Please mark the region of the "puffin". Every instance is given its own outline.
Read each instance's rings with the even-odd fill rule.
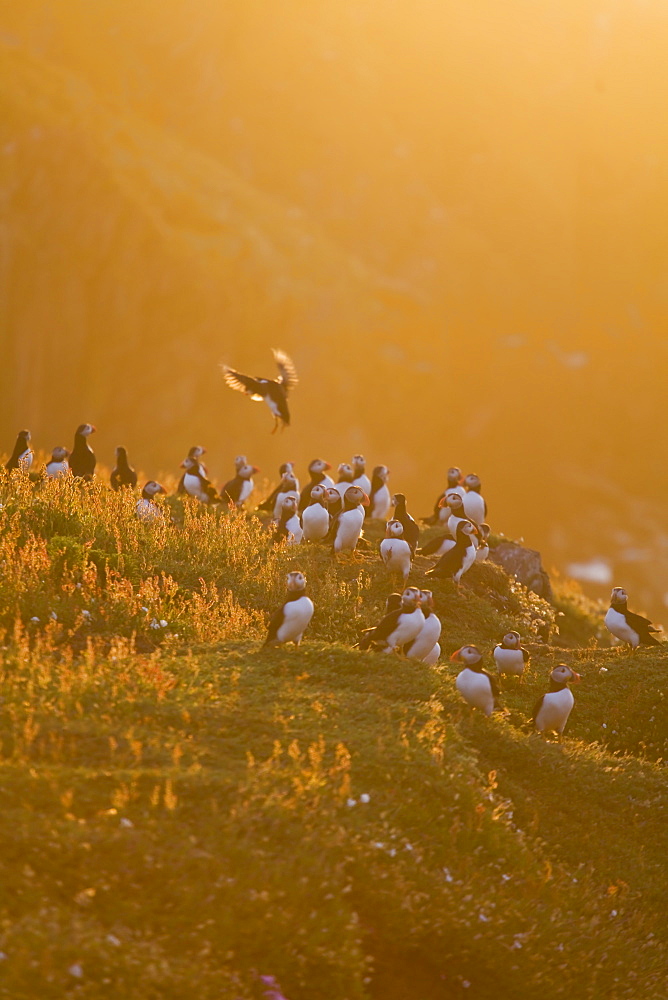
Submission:
[[[57,446],[52,451],[52,457],[45,467],[45,471],[48,478],[54,478],[65,475],[70,471],[68,459],[69,451],[65,448],[61,446]]]
[[[200,475],[206,479],[208,472],[206,466],[198,460],[207,450],[201,446],[192,446],[189,450],[186,459],[190,459],[196,462]],[[184,482],[185,478],[185,473],[183,473],[177,485],[177,494],[186,494]],[[240,464],[245,464],[245,456],[239,456],[235,461],[235,469],[240,468],[239,461],[241,457],[243,459]],[[185,468],[185,460],[181,464],[181,468]]]
[[[455,545],[443,555],[432,569],[425,575],[445,578],[452,577],[455,583],[459,584],[463,575],[469,570],[475,561],[477,552],[475,532],[475,527],[469,520],[459,520],[457,526]]]
[[[141,497],[136,504],[136,516],[142,521],[148,523],[164,519],[165,513],[162,507],[156,503],[154,498],[159,494],[165,494],[166,491],[162,485],[155,481],[151,480],[146,483],[142,490]]]
[[[24,472],[29,472],[33,461],[34,455],[29,443],[31,439],[31,434],[29,430],[21,430],[18,433],[14,448],[12,453],[4,467],[9,471],[13,469],[19,469]]]
[[[500,693],[496,679],[484,670],[482,664],[482,655],[479,649],[474,645],[469,644],[461,647],[450,656],[450,661],[464,663],[464,669],[458,674],[455,684],[458,691],[467,703],[473,708],[481,709],[488,718],[495,709],[499,707],[498,698]]]
[[[539,733],[555,732],[559,743],[574,703],[574,697],[568,685],[572,683],[580,683],[581,676],[565,664],[559,664],[550,672],[550,684],[547,692],[540,697],[534,707],[531,720]]]
[[[386,466],[380,465],[373,469],[371,484],[371,492],[369,493],[370,503],[367,511],[367,515],[370,519],[386,521],[389,515],[390,509],[392,505],[391,500],[391,495],[387,484],[390,472]]]
[[[328,505],[328,511],[330,518],[330,526],[343,508],[343,499],[335,486],[326,487],[326,494]]]
[[[425,524],[432,525],[445,522],[449,515],[441,504],[448,492],[458,492],[463,497],[466,491],[461,484],[462,480],[462,471],[457,467],[450,467],[447,472],[447,483],[446,490],[438,496],[435,502],[433,512],[429,517],[422,519]]]
[[[281,512],[278,521],[273,521],[274,527],[273,541],[276,543],[286,540],[288,544],[297,544],[301,543],[303,535],[303,530],[300,521],[298,511],[298,499],[294,496],[286,496],[282,502]]]
[[[363,647],[361,642],[359,647],[365,649],[372,648],[388,653],[402,650],[404,646],[412,642],[419,634],[424,624],[424,616],[421,606],[420,590],[415,587],[408,587],[402,592],[400,607],[386,614],[369,635],[365,634]]]
[[[416,550],[417,554],[424,556],[442,556],[453,548],[455,544],[455,540],[448,532],[444,534],[436,536],[424,545]]]
[[[417,637],[410,643],[404,646],[403,652],[409,658],[434,665],[438,660],[441,651],[438,642],[441,632],[442,624],[434,612],[433,592],[429,590],[420,590],[420,604],[424,617],[424,624]]]
[[[366,461],[364,455],[355,455],[352,459],[352,465],[354,473],[353,485],[359,486],[367,495],[371,496],[371,481],[369,477],[366,473]]]
[[[306,594],[306,579],[303,573],[299,571],[292,571],[287,574],[287,593],[284,602],[273,614],[269,622],[267,636],[263,648],[291,642],[298,646],[302,640],[304,633],[314,615],[314,606],[312,601]]]
[[[275,509],[276,499],[281,489],[281,482],[285,476],[289,475],[295,478],[296,488],[299,492],[299,483],[295,475],[293,462],[284,462],[279,468],[279,483],[268,497],[262,503],[258,505],[257,510],[268,513],[272,513]]]
[[[311,503],[305,507],[301,514],[301,522],[304,541],[322,541],[328,534],[330,523],[326,488],[321,484],[316,484],[311,491]]]
[[[254,401],[264,401],[268,406],[274,418],[274,427],[271,433],[275,433],[279,426],[283,429],[290,424],[290,416],[287,401],[288,392],[298,384],[297,374],[293,362],[286,353],[281,350],[273,349],[272,353],[279,372],[279,378],[272,380],[260,377],[255,378],[239,373],[225,364],[221,365],[225,381],[229,387],[246,394]]]
[[[529,652],[521,646],[521,637],[519,632],[513,630],[504,635],[501,643],[496,645],[493,652],[498,674],[510,674],[521,677],[530,658]]]
[[[116,448],[116,466],[111,473],[110,480],[111,487],[116,491],[125,486],[133,488],[137,485],[137,473],[129,464],[126,449],[120,446]]]
[[[259,468],[249,464],[245,464],[238,469],[235,477],[224,485],[221,491],[221,497],[229,504],[240,507],[244,504],[254,489],[253,475],[261,471]]]
[[[185,493],[205,504],[217,503],[220,499],[213,484],[203,475],[200,469],[200,464],[197,458],[188,456],[183,462],[182,466],[185,470],[183,477],[183,489]]]
[[[479,531],[478,548],[476,554],[476,562],[483,562],[488,559],[490,550],[489,542],[489,538],[491,530],[489,525],[483,522],[479,526]]]
[[[616,637],[628,643],[634,650],[640,645],[649,646],[662,644],[652,633],[661,631],[661,629],[653,625],[651,620],[631,612],[627,609],[628,594],[623,588],[614,587],[611,594],[611,604],[605,616],[604,622],[608,630]]]
[[[387,596],[385,607],[385,614],[386,616],[400,609],[402,602],[402,594],[394,592]],[[371,644],[373,633],[375,634],[376,626],[362,630],[360,641],[353,648],[357,647],[361,650],[365,651],[369,649]]]
[[[299,508],[301,512],[310,501],[311,495],[311,490],[315,485],[322,484],[326,487],[333,487],[334,483],[331,477],[326,472],[331,469],[331,465],[323,459],[313,459],[308,466],[309,477],[309,481],[301,491]]]
[[[283,500],[288,496],[296,498],[299,506],[300,495],[297,488],[297,482],[295,477],[291,472],[284,475],[277,489],[273,509],[273,515],[274,519],[279,518],[282,508]]]
[[[72,474],[76,477],[91,480],[94,474],[96,463],[96,458],[87,441],[88,437],[97,430],[94,426],[87,423],[79,426],[75,433],[73,449],[69,457],[69,463]]]
[[[414,555],[419,539],[419,533],[420,529],[415,521],[408,513],[406,507],[406,499],[405,495],[401,493],[397,493],[392,498],[391,502],[395,509],[395,519],[400,521],[403,527],[403,536],[410,546],[412,555]]]
[[[354,473],[353,467],[346,463],[341,463],[338,467],[337,472],[339,477],[335,485],[335,487],[343,497],[349,486],[353,485]]]
[[[405,588],[411,567],[411,552],[409,544],[403,537],[403,526],[399,520],[389,520],[386,527],[386,537],[380,541],[380,556],[387,570],[391,573],[399,573]]]
[[[467,517],[478,525],[484,522],[487,512],[487,505],[480,492],[481,488],[481,482],[478,476],[474,474],[468,474],[464,480],[464,484],[466,491],[463,497],[464,510]]]
[[[343,496],[343,507],[331,523],[330,531],[334,553],[345,551],[354,552],[362,533],[365,517],[364,509],[369,503],[369,499],[365,492],[358,487],[350,485]]]

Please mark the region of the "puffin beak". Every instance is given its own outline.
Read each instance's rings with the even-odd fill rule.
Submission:
[[[161,486],[159,490],[158,489],[158,493],[166,494],[167,492],[165,488]]]
[[[460,649],[456,650],[450,657],[450,661],[455,662],[460,660],[461,646]]]
[[[261,470],[257,467],[253,466],[252,468],[253,474],[256,474],[261,472]]]
[[[370,498],[365,492],[363,498],[361,502],[363,506],[368,507],[370,503]]]
[[[581,677],[578,673],[573,670],[572,671],[574,679],[573,682],[576,683],[580,683],[581,681]]]
[[[439,500],[438,507],[442,508],[448,505],[446,503],[445,497],[444,497]]]
[[[325,468],[326,470],[330,470],[332,467],[330,463],[326,462],[325,463]]]

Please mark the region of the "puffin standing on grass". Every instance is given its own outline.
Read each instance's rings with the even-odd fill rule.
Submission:
[[[401,650],[408,644],[417,638],[424,624],[424,615],[420,607],[421,599],[419,588],[409,587],[402,592],[400,607],[387,613],[371,633],[365,632],[364,645],[360,642],[360,647],[365,649],[372,648],[388,653]]]
[[[303,531],[298,512],[298,501],[296,497],[292,496],[286,496],[282,503],[282,506],[278,522],[274,522],[274,528],[273,541],[276,543],[286,540],[289,545],[301,543],[303,536]]]
[[[467,517],[478,525],[484,522],[487,512],[487,505],[480,492],[481,488],[481,482],[478,476],[474,474],[468,474],[464,480],[466,491],[463,497],[464,510]]]
[[[513,630],[504,635],[501,643],[495,646],[493,654],[499,675],[509,674],[521,677],[530,658],[529,652],[521,646],[521,637],[519,632]]]
[[[611,594],[611,604],[606,614],[604,622],[609,631],[616,637],[630,644],[634,651],[639,645],[649,646],[662,644],[651,634],[662,630],[652,624],[651,620],[631,612],[627,609],[628,594],[623,588],[614,587]]]
[[[73,476],[87,480],[92,480],[96,464],[96,457],[88,443],[88,437],[97,430],[94,426],[87,423],[79,426],[75,432],[74,445],[69,458],[69,463]]]
[[[287,593],[285,601],[281,606],[272,616],[269,623],[267,636],[264,644],[264,648],[290,642],[298,646],[302,640],[303,635],[314,614],[314,606],[312,600],[306,596],[306,579],[303,573],[299,571],[294,571],[287,574]]]
[[[464,663],[464,668],[457,676],[455,686],[464,699],[472,708],[481,710],[488,718],[495,709],[500,707],[498,703],[499,689],[496,679],[482,668],[482,652],[474,645],[465,645],[453,653],[450,657],[451,662]]]
[[[326,488],[321,484],[313,486],[311,493],[311,503],[305,507],[301,514],[301,521],[304,541],[321,541],[327,536],[330,525]]]
[[[47,477],[51,478],[55,478],[66,475],[70,470],[68,459],[69,451],[65,448],[61,446],[57,446],[52,451],[52,456],[50,461],[46,464],[45,469]]]
[[[268,513],[272,513],[275,509],[276,500],[278,495],[281,490],[281,485],[284,477],[289,475],[294,478],[297,490],[299,490],[299,483],[295,475],[293,462],[284,462],[279,468],[279,483],[272,492],[263,502],[258,505],[257,510]]]
[[[388,482],[390,473],[388,467],[381,465],[373,469],[371,485],[371,491],[369,495],[370,503],[367,513],[368,517],[374,520],[387,520],[392,505]]]
[[[333,538],[333,553],[345,552],[354,552],[361,536],[365,518],[365,508],[369,502],[368,496],[358,487],[350,485],[343,496],[343,507],[332,522],[330,530]]]
[[[385,617],[401,608],[402,600],[402,594],[394,592],[387,596],[385,607]],[[368,650],[371,645],[372,637],[376,630],[376,626],[362,630],[361,637],[359,643],[355,644],[352,648],[358,648],[363,651]]]
[[[462,480],[462,471],[457,467],[449,467],[447,474],[447,485],[446,490],[437,497],[434,506],[433,514],[426,518],[422,519],[425,524],[432,525],[445,522],[449,515],[446,508],[441,503],[448,492],[459,492],[463,499],[466,491],[461,484]]]
[[[359,486],[369,497],[371,493],[371,481],[366,473],[366,461],[363,455],[355,455],[352,459],[352,465],[354,473],[353,485]]]
[[[32,465],[34,454],[29,444],[31,437],[30,430],[22,430],[18,433],[13,452],[4,466],[9,472],[13,469],[19,469],[24,472],[29,472]]]
[[[298,491],[296,478],[292,472],[286,472],[277,488],[273,508],[273,515],[274,519],[278,518],[282,509],[283,501],[288,497],[294,497],[299,503],[300,495]]]
[[[411,554],[414,555],[419,539],[419,527],[416,522],[407,511],[405,494],[397,493],[392,498],[392,504],[395,508],[395,519],[400,521],[403,527],[403,536],[410,546]]]
[[[354,473],[353,467],[346,463],[341,463],[338,467],[337,471],[338,477],[335,487],[340,493],[342,497],[345,496],[345,493],[349,486],[353,485]]]
[[[126,486],[133,488],[137,485],[137,474],[134,468],[130,467],[127,456],[126,448],[120,446],[116,448],[116,466],[111,473],[110,480],[111,487],[116,491]]]
[[[195,498],[207,505],[219,502],[220,499],[214,486],[202,473],[200,468],[200,464],[197,458],[188,456],[181,465],[185,470],[182,481],[184,492],[190,496]]]
[[[253,475],[259,472],[259,468],[249,464],[245,464],[238,469],[235,477],[224,485],[221,491],[221,497],[228,503],[240,508],[252,493],[254,488]]]
[[[460,519],[457,524],[455,544],[449,548],[432,569],[425,575],[445,578],[452,577],[455,583],[459,584],[463,575],[469,570],[475,561],[477,549],[475,531],[475,526],[468,520]]]
[[[157,521],[165,518],[165,513],[161,506],[155,502],[155,497],[160,494],[166,494],[166,491],[162,485],[155,481],[148,481],[143,488],[141,496],[136,505],[136,514],[139,520],[148,523]]]
[[[271,433],[275,433],[279,426],[283,428],[290,425],[290,416],[287,401],[288,392],[298,384],[298,378],[293,362],[283,350],[272,349],[273,354],[279,373],[278,379],[272,380],[260,377],[254,378],[235,371],[225,364],[221,365],[225,381],[229,387],[246,394],[254,401],[264,401],[268,406],[274,418],[274,427]]]
[[[411,568],[411,552],[409,544],[403,537],[403,527],[400,521],[396,520],[387,521],[386,536],[380,543],[379,549],[381,558],[387,570],[391,573],[401,574],[402,582],[405,588]]]
[[[550,674],[550,685],[548,691],[539,698],[534,707],[531,721],[539,733],[556,732],[559,743],[566,724],[574,704],[574,697],[568,685],[572,683],[580,683],[581,676],[565,664],[558,664]]]
[[[433,665],[438,661],[441,650],[438,641],[440,637],[442,627],[440,621],[434,612],[434,603],[432,590],[420,590],[420,604],[425,620],[420,632],[413,642],[405,646],[403,652],[409,659],[413,659]]]
[[[331,468],[331,464],[321,459],[313,459],[308,466],[309,477],[309,481],[301,491],[299,508],[301,512],[310,501],[311,495],[311,489],[316,485],[321,484],[326,487],[333,487],[334,483],[331,477],[326,473]]]

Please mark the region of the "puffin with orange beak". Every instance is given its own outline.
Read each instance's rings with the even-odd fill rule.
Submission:
[[[568,685],[574,683],[580,683],[581,676],[565,664],[559,664],[550,672],[550,685],[547,692],[541,696],[534,707],[532,719],[536,729],[539,733],[553,732],[557,733],[557,741],[561,742],[563,732],[574,704],[574,697]]]
[[[450,656],[450,661],[464,664],[464,668],[458,675],[455,682],[456,688],[470,707],[482,711],[486,716],[490,716],[494,710],[500,707],[498,700],[500,693],[496,679],[484,670],[482,664],[482,654],[476,645],[464,645]]]
[[[221,497],[229,504],[239,507],[243,505],[254,489],[253,475],[261,471],[259,468],[249,464],[245,464],[238,469],[235,477],[224,485],[221,491]]]
[[[332,523],[330,531],[333,537],[333,549],[335,553],[345,551],[354,552],[361,536],[365,518],[365,509],[369,504],[369,497],[360,487],[350,485],[343,496],[343,508]]]

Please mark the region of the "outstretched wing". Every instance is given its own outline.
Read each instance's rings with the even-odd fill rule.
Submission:
[[[286,353],[281,350],[273,349],[273,353],[274,359],[279,371],[279,382],[284,388],[286,393],[298,384],[298,379],[295,367],[292,361]]]
[[[249,395],[253,400],[260,401],[264,400],[263,385],[259,380],[250,377],[233,370],[226,365],[221,365],[223,376],[228,386],[231,388]]]

